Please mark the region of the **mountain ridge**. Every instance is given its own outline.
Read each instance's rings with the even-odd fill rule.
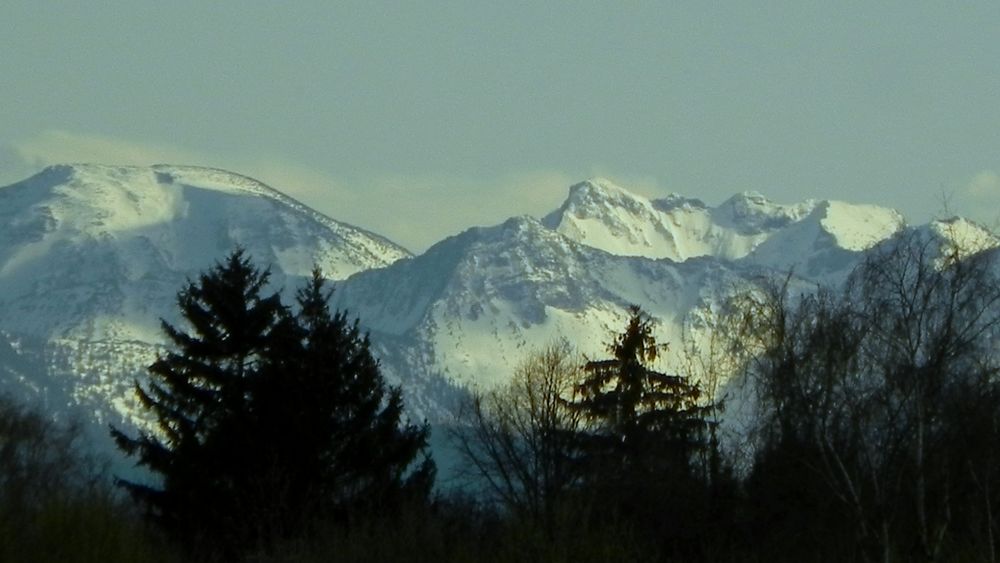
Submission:
[[[286,300],[316,264],[335,279],[411,256],[408,251],[386,239],[329,218],[255,180],[216,169],[160,165],[153,167],[90,165],[51,166],[23,181],[0,189],[0,329],[13,344],[0,375],[16,396],[39,395],[56,411],[85,409],[85,418],[103,422],[138,422],[138,410],[131,390],[133,379],[145,377],[145,370],[165,343],[159,320],[181,324],[175,296],[186,284],[238,246],[247,249],[261,267],[270,267],[272,290],[285,292]]]
[[[415,419],[446,420],[461,389],[500,386],[531,347],[562,336],[590,355],[603,354],[607,338],[622,326],[626,305],[640,304],[659,320],[658,339],[680,345],[709,333],[713,316],[732,292],[755,286],[763,276],[784,274],[793,267],[805,284],[838,283],[871,246],[904,230],[902,216],[889,209],[823,200],[781,206],[754,192],[739,193],[714,207],[678,194],[651,200],[601,178],[573,184],[563,205],[540,219],[520,215],[491,226],[473,227],[443,240],[416,256],[377,234],[336,221],[254,179],[219,169],[165,165],[130,167],[79,165],[48,168],[24,181],[0,189],[0,327],[13,343],[0,356],[22,358],[0,376],[4,383],[28,394],[45,386],[59,404],[75,404],[100,420],[138,421],[131,387],[164,343],[158,318],[178,324],[175,297],[185,282],[241,244],[261,267],[271,265],[273,286],[288,295],[317,262],[335,280],[333,304],[361,318],[391,384],[402,386]],[[24,374],[32,369],[45,370],[33,379]]]

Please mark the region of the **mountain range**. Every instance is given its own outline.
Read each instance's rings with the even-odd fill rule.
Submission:
[[[95,425],[143,423],[131,388],[164,345],[160,319],[180,326],[175,297],[184,284],[239,245],[260,265],[270,267],[273,287],[289,296],[316,264],[335,284],[334,305],[356,315],[370,334],[388,380],[402,388],[413,418],[447,421],[457,400],[469,389],[485,389],[503,383],[529,349],[564,337],[590,358],[604,353],[607,341],[624,326],[627,305],[638,304],[658,320],[658,340],[679,346],[703,341],[711,332],[713,315],[729,295],[791,270],[803,286],[840,283],[871,247],[915,227],[941,237],[961,235],[991,246],[997,241],[973,223],[958,219],[909,228],[894,209],[816,199],[789,205],[775,204],[756,192],[737,194],[716,207],[676,194],[660,199],[647,199],[601,178],[571,186],[565,203],[542,218],[513,217],[496,226],[474,227],[445,239],[416,256],[384,237],[328,217],[258,181],[222,170],[180,166],[125,167],[87,164],[52,166],[25,180],[0,189],[0,390],[40,403],[57,416],[79,413]]]

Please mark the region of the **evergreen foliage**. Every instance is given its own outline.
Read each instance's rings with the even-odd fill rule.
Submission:
[[[996,561],[1000,540],[1000,371],[995,348],[1000,329],[1000,251],[964,253],[916,236],[874,249],[844,287],[791,296],[792,279],[734,298],[716,329],[731,337],[732,366],[746,362],[744,384],[755,425],[743,451],[745,472],[734,478],[717,444],[714,412],[719,409],[690,378],[662,373],[653,367],[664,349],[653,337],[654,321],[638,307],[630,308],[628,323],[608,347],[610,357],[579,364],[565,343],[536,352],[517,368],[509,386],[473,397],[459,443],[467,463],[501,502],[493,504],[446,493],[426,503],[435,469],[429,459],[413,464],[426,444],[427,428],[405,424],[399,390],[385,387],[358,322],[328,308],[329,294],[318,271],[298,292],[294,311],[266,292],[267,276],[238,251],[185,288],[178,297],[188,328],[163,327],[175,346],[151,367],[151,381],[136,389],[161,428],[134,438],[113,430],[119,445],[161,480],[151,483],[121,482],[173,539],[170,546],[149,532],[104,488],[87,458],[77,455],[75,431],[0,400],[0,560],[281,561],[766,561],[935,562]]]
[[[630,306],[627,327],[607,346],[612,358],[589,361],[583,366],[584,378],[576,387],[579,398],[569,403],[570,408],[580,412],[588,423],[579,437],[585,465],[584,489],[595,496],[598,519],[623,518],[643,533],[662,542],[666,553],[685,551],[677,546],[692,544],[694,535],[704,531],[703,524],[708,515],[711,488],[718,479],[718,463],[704,463],[719,459],[714,434],[715,422],[707,419],[715,405],[704,400],[699,386],[685,377],[656,371],[652,366],[665,346],[658,344],[653,334],[654,322],[639,306]]]
[[[703,402],[700,387],[683,376],[662,373],[651,367],[664,347],[657,343],[653,334],[654,321],[639,306],[630,306],[627,327],[607,346],[612,358],[588,361],[583,368],[585,378],[576,386],[579,398],[569,404],[591,423],[588,439],[592,455],[612,456],[619,463],[630,468],[651,468],[646,458],[661,459],[683,471],[688,469],[695,453],[707,448],[712,424],[706,420],[712,406]]]
[[[163,322],[163,329],[175,348],[150,366],[150,383],[135,388],[142,405],[157,419],[158,430],[131,437],[116,428],[111,431],[119,447],[158,477],[159,483],[120,481],[168,534],[196,549],[216,549],[221,557],[233,558],[248,549],[266,549],[275,539],[308,533],[304,526],[321,519],[343,520],[364,508],[402,503],[407,494],[425,499],[433,478],[433,464],[427,457],[416,470],[410,471],[411,463],[426,446],[428,427],[401,423],[403,407],[398,388],[387,391],[367,339],[343,312],[332,313],[327,306],[329,295],[318,270],[299,292],[297,315],[282,304],[278,293],[264,295],[270,273],[256,268],[240,249],[178,293],[178,305],[189,326],[187,331]]]

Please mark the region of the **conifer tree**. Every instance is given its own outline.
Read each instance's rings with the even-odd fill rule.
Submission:
[[[320,271],[314,269],[311,280],[297,293],[299,338],[294,353],[280,359],[279,377],[263,377],[259,403],[262,413],[258,418],[270,426],[260,431],[273,433],[275,448],[269,455],[278,458],[271,466],[279,464],[292,470],[295,479],[283,479],[294,489],[288,492],[294,506],[305,506],[329,519],[343,521],[352,514],[371,513],[410,499],[427,498],[436,469],[428,456],[414,469],[410,465],[426,448],[430,428],[403,422],[403,403],[399,388],[386,388],[377,362],[370,351],[370,341],[361,331],[357,320],[350,322],[345,311],[332,312],[328,305],[331,292],[327,291]]]
[[[164,321],[162,327],[174,349],[149,366],[150,380],[145,387],[136,382],[135,390],[142,406],[157,420],[157,432],[143,432],[135,439],[114,428],[112,434],[120,448],[162,481],[157,484],[121,481],[122,485],[149,510],[151,517],[171,535],[188,539],[210,531],[223,535],[235,528],[237,493],[248,479],[241,459],[246,457],[239,427],[249,417],[245,407],[253,378],[270,359],[274,337],[291,330],[291,317],[276,294],[262,296],[270,274],[255,268],[240,249],[178,293],[178,305],[190,328],[184,331]]]
[[[703,403],[699,386],[681,375],[670,375],[654,370],[651,366],[657,359],[662,346],[657,343],[653,334],[654,321],[639,306],[630,306],[626,330],[618,335],[608,348],[612,358],[587,362],[584,367],[585,378],[577,387],[580,399],[571,404],[572,408],[579,410],[592,425],[591,437],[593,445],[609,454],[617,454],[622,463],[629,463],[645,452],[661,456],[663,447],[675,450],[677,460],[682,461],[700,447],[704,449],[709,423],[705,421],[711,407]]]
[[[662,548],[679,556],[686,556],[699,541],[695,537],[706,532],[712,484],[718,465],[713,423],[707,420],[713,406],[703,400],[699,386],[682,376],[663,373],[652,368],[664,346],[658,344],[653,335],[654,322],[639,306],[630,306],[627,327],[608,346],[611,358],[586,362],[584,379],[577,387],[579,398],[568,405],[580,412],[589,424],[580,436],[580,445],[585,457],[585,489],[593,496],[598,518],[605,524],[623,519],[639,532],[663,542]]]
[[[293,315],[276,294],[264,296],[269,274],[256,268],[240,249],[181,291],[177,299],[188,330],[162,323],[173,349],[150,366],[150,383],[135,386],[141,403],[157,421],[157,430],[131,437],[116,428],[111,431],[119,447],[160,479],[158,483],[120,481],[169,535],[204,554],[233,559],[250,550],[266,549],[277,539],[306,533],[311,520],[340,519],[363,508],[390,509],[409,493],[425,499],[434,475],[430,459],[411,472],[411,462],[426,447],[428,428],[401,423],[403,407],[398,389],[386,390],[379,368],[357,323],[349,323],[344,312],[331,313],[319,270],[298,294],[299,313]]]

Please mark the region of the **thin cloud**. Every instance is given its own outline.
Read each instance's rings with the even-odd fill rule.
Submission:
[[[1000,174],[992,170],[984,170],[973,177],[966,187],[966,193],[972,197],[978,199],[995,199],[1000,198]]]
[[[281,158],[251,155],[226,155],[205,153],[170,144],[143,142],[99,135],[58,130],[51,130],[10,144],[7,152],[15,155],[25,165],[36,171],[46,165],[65,163],[92,163],[147,166],[157,164],[195,165],[220,168],[256,178],[305,203],[314,204],[333,193],[345,197],[347,193],[334,178],[321,171]]]
[[[605,178],[633,193],[644,196],[651,199],[662,197],[667,194],[669,190],[665,189],[658,179],[652,176],[628,174],[617,171],[613,171],[604,166],[595,166],[591,168],[589,176]],[[575,181],[581,181],[584,178],[580,178]]]
[[[572,180],[567,174],[556,171],[543,171],[537,170],[504,175],[498,178],[420,177],[397,175],[384,175],[361,183],[359,192],[364,194],[368,204],[365,208],[366,224],[395,240],[408,241],[413,251],[421,251],[442,239],[473,226],[498,224],[510,216],[521,215],[540,216],[555,209],[563,199]]]
[[[176,146],[141,143],[101,135],[85,134],[59,130],[49,130],[29,138],[12,143],[13,150],[24,162],[36,167],[41,167],[56,163],[102,163],[128,165],[148,165],[167,162],[181,164],[208,165],[203,155]]]
[[[7,161],[19,161],[23,166],[9,165],[8,170],[18,169],[36,171],[47,165],[62,163],[95,163],[128,165],[177,164],[218,167],[253,177],[338,220],[351,223],[387,237],[419,253],[442,239],[472,226],[496,224],[513,215],[540,216],[556,208],[565,197],[569,185],[582,179],[556,170],[531,170],[490,178],[470,178],[451,176],[418,176],[383,174],[347,180],[287,158],[267,155],[233,155],[207,154],[176,145],[141,142],[114,137],[58,130],[51,130],[10,144],[5,152]]]
[[[979,222],[982,224],[995,227],[1000,224],[1000,217],[997,210],[1000,206],[1000,175],[995,170],[987,169],[976,174],[960,188],[954,192],[952,199],[954,204],[948,213],[954,213]]]

